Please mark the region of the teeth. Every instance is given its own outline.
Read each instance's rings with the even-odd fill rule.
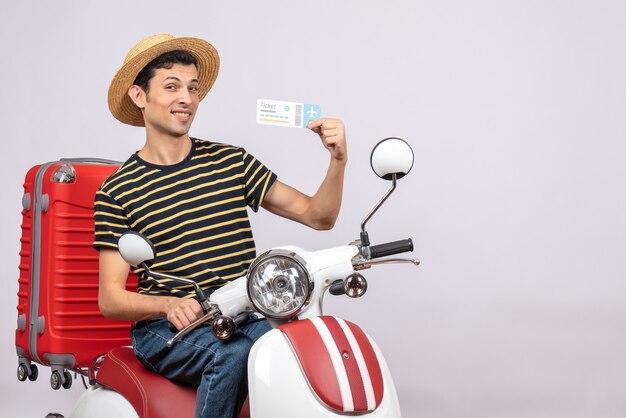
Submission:
[[[189,116],[189,113],[179,112],[171,112],[175,115],[184,116]]]

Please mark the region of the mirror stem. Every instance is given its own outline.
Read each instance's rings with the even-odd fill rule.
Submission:
[[[395,172],[392,176],[392,186],[391,188],[382,199],[366,217],[361,224],[361,237],[366,236],[367,238],[367,233],[365,229],[365,225],[378,210],[388,198],[395,189],[397,181],[397,175]],[[362,242],[363,246],[369,246],[369,242],[366,243]],[[366,239],[369,241],[369,238]]]

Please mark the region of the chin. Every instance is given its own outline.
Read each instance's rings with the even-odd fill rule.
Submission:
[[[177,127],[177,128],[169,130],[170,135],[177,137],[181,137],[187,135],[189,132],[189,127]]]
[[[174,137],[181,138],[186,138],[188,135],[188,131],[184,131],[186,132],[180,132],[172,133],[173,138]]]

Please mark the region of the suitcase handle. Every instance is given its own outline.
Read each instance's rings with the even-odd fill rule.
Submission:
[[[84,158],[62,158],[58,161],[64,162],[79,163],[93,163],[107,165],[121,165],[122,163],[121,162],[107,159],[95,158],[88,157]]]

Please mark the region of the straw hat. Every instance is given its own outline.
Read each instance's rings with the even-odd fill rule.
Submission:
[[[132,48],[127,55],[122,66],[111,81],[108,93],[108,102],[109,108],[114,117],[123,123],[135,126],[145,126],[141,111],[132,101],[127,93],[140,71],[151,61],[164,53],[176,50],[182,50],[191,53],[197,60],[199,87],[198,95],[200,101],[204,98],[214,84],[219,68],[219,57],[215,48],[209,43],[201,39],[188,37],[177,37],[167,34],[159,34],[143,39]]]

